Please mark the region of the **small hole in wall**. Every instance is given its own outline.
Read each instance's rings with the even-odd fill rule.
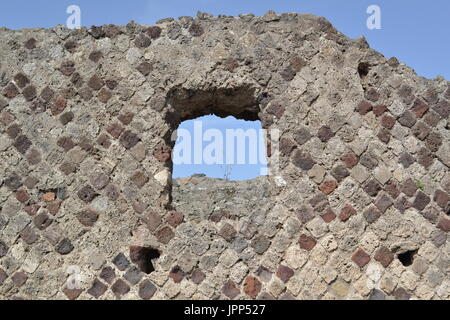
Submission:
[[[409,266],[412,265],[414,258],[414,257],[418,250],[411,250],[398,254],[398,258],[401,263],[405,266]]]
[[[130,257],[131,261],[137,265],[140,271],[149,274],[155,270],[153,263],[155,259],[159,258],[160,254],[159,250],[150,247],[130,246]]]
[[[368,63],[362,62],[358,64],[358,72],[360,77],[362,78],[368,75],[369,71],[370,71],[370,67]]]

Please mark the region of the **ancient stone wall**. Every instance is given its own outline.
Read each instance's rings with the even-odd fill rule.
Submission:
[[[200,13],[197,18],[164,19],[153,26],[130,24],[123,26],[108,25],[72,31],[60,26],[50,29],[0,30],[0,297],[34,299],[359,299],[375,298],[450,299],[449,191],[450,183],[449,82],[441,78],[424,79],[394,58],[388,59],[370,48],[364,39],[351,40],[336,30],[325,19],[309,15],[268,13],[264,16],[215,17]],[[171,182],[171,135],[181,121],[210,113],[250,120],[261,119],[264,128],[276,128],[281,132],[278,174],[242,182],[232,182],[196,176]]]

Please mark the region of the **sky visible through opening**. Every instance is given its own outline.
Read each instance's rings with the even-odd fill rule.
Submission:
[[[179,135],[173,151],[173,160],[174,164],[172,178],[188,177],[194,174],[204,174],[209,177],[233,180],[248,180],[262,175],[266,175],[267,169],[267,161],[265,144],[265,140],[261,134],[261,121],[251,121],[239,120],[231,116],[224,118],[220,118],[214,115],[209,115],[190,120],[181,123],[178,129]],[[231,164],[227,164],[227,159],[228,151],[226,146],[231,140],[227,138],[227,131],[236,133],[235,129],[241,129],[247,133],[253,132],[257,135],[258,141],[252,141],[247,137],[245,137],[245,148],[239,148],[238,140],[234,137],[234,156]],[[180,130],[186,129],[190,138],[189,149],[190,157],[185,157],[190,159],[191,164],[176,164],[184,156],[181,144],[182,139]],[[204,153],[208,151],[207,146],[213,146],[216,151],[223,155],[223,164],[207,164]],[[202,152],[202,164],[194,164],[194,152]],[[215,136],[207,140],[208,133],[214,133],[211,129],[220,131],[221,141]],[[239,150],[244,151],[245,164],[238,164],[238,154]],[[257,150],[256,163],[250,164],[250,151]],[[202,142],[202,148],[196,148],[194,139],[200,139]],[[201,135],[197,135],[194,126],[201,130]],[[214,152],[211,153],[216,156]]]

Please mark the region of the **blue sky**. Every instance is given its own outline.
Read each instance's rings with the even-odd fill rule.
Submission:
[[[139,23],[152,24],[165,17],[194,16],[200,11],[216,14],[236,15],[242,13],[252,13],[260,16],[271,9],[279,13],[286,12],[311,13],[326,17],[336,28],[351,38],[365,36],[372,48],[378,50],[388,58],[394,56],[414,69],[420,75],[431,79],[440,74],[450,80],[450,1],[446,0],[318,0],[226,0],[137,0],[129,1],[107,0],[15,0],[13,1],[2,1],[0,13],[0,26],[16,29],[54,26],[58,24],[65,24],[67,17],[66,8],[73,3],[81,8],[81,24],[86,27],[110,23],[122,25],[134,20]],[[376,4],[381,8],[381,30],[369,30],[366,25],[366,21],[369,16],[366,12],[367,6]],[[175,170],[174,176],[185,176],[195,172],[207,172],[210,176],[223,177],[223,168],[208,168],[203,166]],[[245,179],[259,175],[259,166],[245,166],[241,168],[232,168],[231,179]],[[243,123],[235,123],[230,119],[226,119],[221,128],[239,126],[246,128],[255,124]]]

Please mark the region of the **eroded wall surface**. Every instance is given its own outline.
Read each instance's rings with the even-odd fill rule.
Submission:
[[[351,40],[336,30],[325,19],[309,15],[268,13],[264,16],[215,17],[200,13],[197,18],[164,19],[153,26],[130,24],[126,26],[105,26],[71,31],[67,29],[0,30],[0,297],[4,299],[228,299],[365,299],[369,298],[422,299],[450,299],[449,191],[450,183],[449,82],[441,78],[426,80],[393,57],[388,59],[371,49],[364,39]],[[264,128],[281,130],[279,173],[243,183],[214,180],[199,176],[171,182],[171,135],[181,121],[210,113],[252,120],[261,119]]]

